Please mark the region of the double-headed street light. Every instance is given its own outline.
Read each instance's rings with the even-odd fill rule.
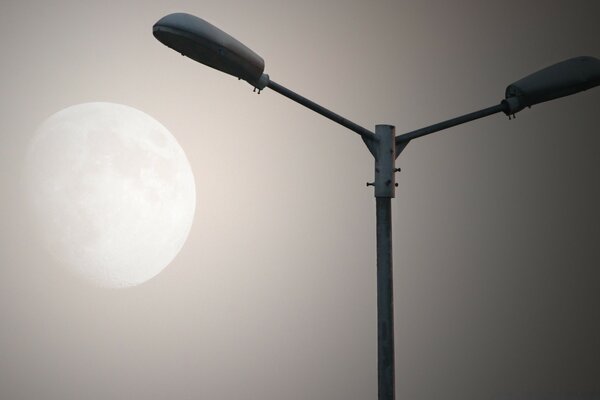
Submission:
[[[374,187],[376,202],[378,344],[378,400],[391,400],[395,399],[393,295],[392,233],[391,218],[391,198],[395,197],[395,173],[399,170],[395,166],[395,160],[411,140],[464,123],[501,112],[511,116],[525,108],[540,103],[573,94],[600,85],[600,60],[587,56],[571,58],[536,72],[506,87],[505,97],[499,104],[407,133],[396,136],[394,125],[376,125],[374,133],[294,92],[275,82],[264,72],[264,59],[237,40],[209,23],[195,16],[183,13],[175,13],[163,17],[153,27],[153,35],[165,45],[196,61],[246,81],[259,91],[267,87],[334,121],[359,134],[375,160],[375,181],[366,185]]]

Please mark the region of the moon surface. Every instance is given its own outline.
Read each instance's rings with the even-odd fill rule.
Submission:
[[[43,122],[32,139],[26,159],[25,174],[27,198],[43,244],[59,264],[98,286],[112,288],[129,287],[143,283],[160,273],[177,255],[187,238],[193,221],[196,199],[194,177],[184,151],[166,128],[147,114],[128,106],[113,103],[97,102],[71,106],[56,113]]]

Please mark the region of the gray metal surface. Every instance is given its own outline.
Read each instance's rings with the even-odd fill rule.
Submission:
[[[378,332],[378,400],[395,400],[395,361],[394,338],[393,276],[391,209],[391,197],[376,197],[376,222],[377,244],[377,304],[378,316],[377,320]]]
[[[505,94],[507,110],[507,114],[514,114],[526,107],[573,94],[592,88],[600,84],[600,60],[589,56],[581,56],[566,60],[545,68],[515,82],[507,87]]]
[[[370,142],[375,142],[378,140],[374,133],[343,117],[300,95],[273,81],[269,80],[267,87],[310,109],[335,122],[357,133]]]
[[[153,34],[159,41],[167,46],[196,61],[226,73],[245,80],[259,89],[265,88],[261,81],[265,65],[264,59],[237,40],[201,18],[185,13],[174,13],[166,16],[157,21],[153,27]]]
[[[468,122],[501,112],[506,112],[506,105],[502,103],[501,104],[490,107],[441,122],[436,124],[413,131],[400,135],[396,137],[396,146],[405,145],[413,139],[417,138],[462,124]],[[396,153],[399,153],[398,149]]]
[[[391,198],[395,197],[395,161],[396,157],[395,150],[395,127],[390,125],[376,125],[376,130],[375,134],[379,140],[376,147],[375,166],[375,197],[387,197]]]

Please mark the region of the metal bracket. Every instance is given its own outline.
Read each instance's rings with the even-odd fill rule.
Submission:
[[[376,144],[375,167],[375,197],[380,197],[395,198],[395,175],[396,171],[395,164],[396,155],[395,144],[395,127],[391,125],[376,125],[375,135],[379,139]]]
[[[375,197],[395,197],[395,188],[399,186],[395,181],[395,173],[400,172],[401,169],[395,167],[395,160],[398,156],[407,146],[410,140],[402,141],[398,141],[395,135],[395,127],[391,125],[376,125],[375,137],[374,139],[363,137],[363,140],[375,160],[375,178],[374,182],[367,182],[366,186],[375,186]]]
[[[395,157],[397,158],[402,152],[406,147],[410,141],[411,140],[407,141],[404,141],[400,142],[396,141],[395,146]],[[399,167],[398,169],[397,168],[398,172],[400,171]]]

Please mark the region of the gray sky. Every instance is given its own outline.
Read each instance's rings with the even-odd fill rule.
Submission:
[[[233,35],[265,58],[270,78],[371,129],[377,123],[395,124],[398,134],[497,103],[508,84],[540,68],[576,55],[600,56],[600,5],[591,1],[520,2],[426,1],[158,1],[4,1],[0,6],[0,88],[0,183],[3,189],[0,204],[0,397],[4,399],[376,399],[376,319],[374,197],[364,184],[372,179],[372,161],[359,137],[267,89],[258,97],[250,86],[177,55],[152,37],[151,27],[161,16],[178,10],[198,15]],[[600,305],[599,120],[600,89],[526,109],[513,121],[498,115],[415,141],[400,155],[397,198],[393,201],[397,392],[400,399],[588,399],[600,397]],[[161,274],[141,286],[123,290],[98,289],[67,275],[44,252],[30,232],[29,216],[21,195],[20,172],[27,145],[36,128],[46,117],[68,106],[89,101],[108,101],[132,106],[153,116],[170,130],[185,151],[195,174],[197,197],[195,222],[182,252]]]

